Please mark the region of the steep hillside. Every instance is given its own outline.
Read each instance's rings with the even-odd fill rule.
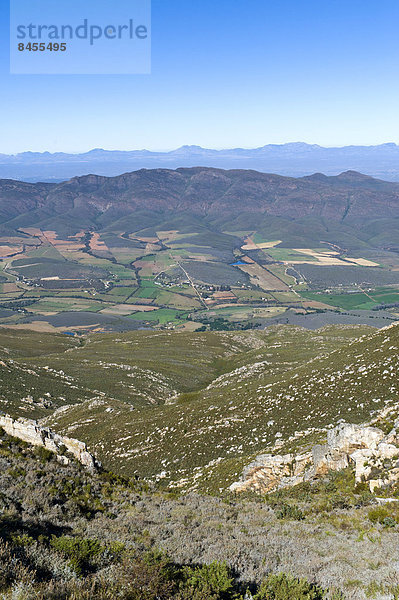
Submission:
[[[324,331],[315,333],[299,328],[283,327],[279,328],[273,327],[266,331],[189,333],[183,332],[131,332],[117,335],[113,334],[94,335],[89,337],[73,350],[29,359],[31,365],[48,366],[57,371],[62,370],[74,379],[77,385],[95,387],[101,384],[101,390],[109,396],[134,405],[171,403],[180,393],[193,392],[203,389],[218,378],[247,366],[259,365],[266,376],[283,372],[320,354],[342,346],[346,341],[370,329],[362,326],[350,328],[328,328]],[[296,353],[297,343],[301,348],[301,354]]]
[[[391,432],[399,413],[398,398],[399,324],[377,331],[362,326],[331,326],[313,332],[292,326],[276,326],[264,331],[182,333],[172,331],[93,335],[77,339],[59,335],[0,330],[2,410],[15,416],[42,417],[40,423],[65,436],[83,441],[107,469],[90,473],[75,463],[64,444],[58,444],[58,458],[45,447],[32,447],[0,433],[0,575],[0,592],[6,600],[23,597],[45,600],[65,600],[119,597],[138,600],[151,581],[164,582],[166,558],[156,553],[158,548],[169,553],[168,573],[174,573],[164,600],[196,598],[193,580],[210,575],[202,565],[217,561],[218,583],[229,581],[231,595],[196,595],[202,600],[265,599],[260,582],[266,578],[269,586],[282,585],[301,592],[297,599],[332,600],[391,600],[399,590],[399,575],[393,570],[399,519],[396,463],[385,461],[391,454],[397,462],[397,430]],[[294,458],[327,439],[329,443],[315,455],[318,463],[307,460],[298,485],[269,493],[268,465],[289,452]],[[230,492],[230,485],[239,481],[249,490],[258,488],[244,478],[260,465],[263,469],[263,497]],[[347,457],[360,447],[370,448],[376,463],[369,464],[359,458],[354,471]],[[3,418],[2,423],[18,435],[22,425]],[[268,574],[283,572],[283,585]],[[29,430],[40,436],[41,429],[29,423]],[[299,583],[290,577],[305,577],[310,581]],[[370,481],[364,482],[358,471],[368,474]],[[158,592],[146,596],[151,600],[159,597]],[[349,424],[332,429],[344,419]],[[381,429],[364,427],[368,423]]]
[[[81,341],[64,335],[55,334],[37,333],[23,330],[17,331],[2,329],[0,335],[0,411],[11,415],[32,418],[37,418],[45,416],[51,413],[56,409],[67,404],[72,404],[104,394],[95,385],[90,389],[84,381],[80,382],[64,372],[60,369],[52,368],[46,360],[39,364],[43,356],[50,358],[60,353],[68,356],[70,352],[81,346]],[[30,360],[34,364],[27,364]]]
[[[373,333],[366,327],[329,327],[313,332],[290,326],[275,326],[265,331],[188,333],[168,332],[131,332],[123,334],[94,335],[80,341],[47,335],[49,353],[42,347],[40,356],[35,355],[28,343],[26,356],[21,356],[21,340],[10,344],[10,334],[6,332],[0,342],[9,352],[3,363],[2,410],[14,416],[40,417],[58,432],[83,440],[107,467],[119,472],[162,481],[188,489],[216,490],[228,487],[254,455],[276,447],[287,450],[308,446],[323,438],[326,429],[342,419],[356,423],[369,421],[383,411],[397,408],[397,383],[399,324]]]
[[[47,334],[16,330],[0,329],[0,349],[3,360],[1,367],[4,371],[1,385],[2,403],[0,409],[14,416],[46,416],[59,406],[99,397],[121,401],[128,408],[146,408],[175,401],[179,394],[203,390],[216,379],[248,365],[260,364],[267,374],[277,374],[304,362],[317,355],[340,347],[370,328],[358,326],[345,328],[328,328],[322,333],[287,327],[273,328],[267,331],[190,333],[180,332],[148,332],[142,331],[119,334],[98,334],[79,339],[57,334]],[[302,350],[299,356],[294,350],[299,342]],[[275,344],[276,337],[285,343]]]
[[[276,374],[261,361],[245,365],[218,378],[201,391],[178,397],[173,404],[148,411],[130,411],[123,402],[111,402],[105,398],[98,402],[88,402],[54,415],[48,422],[56,429],[87,441],[91,449],[107,464],[124,472],[152,478],[160,478],[186,488],[215,490],[228,486],[235,480],[250,457],[277,446],[286,449],[313,444],[324,437],[326,429],[343,419],[356,423],[368,421],[387,409],[397,410],[397,381],[399,334],[399,326],[394,326],[350,342],[341,349],[313,358],[307,356],[302,365],[288,364]],[[271,353],[285,346],[285,333],[277,328],[273,342],[268,349]],[[298,352],[299,343],[291,352]]]

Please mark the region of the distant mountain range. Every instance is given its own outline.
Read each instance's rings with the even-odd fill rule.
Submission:
[[[98,148],[82,154],[26,152],[14,155],[0,154],[0,177],[30,181],[60,181],[74,177],[93,173],[106,176],[114,176],[140,169],[191,167],[201,166],[225,169],[250,169],[270,173],[299,177],[318,172],[328,175],[336,175],[343,171],[353,170],[390,181],[399,181],[399,146],[394,143],[389,143],[373,146],[351,146],[330,148],[298,142],[279,145],[272,144],[253,149],[240,148],[221,150],[206,149],[199,146],[184,146],[171,152],[153,152],[146,150],[124,151],[109,151]]]

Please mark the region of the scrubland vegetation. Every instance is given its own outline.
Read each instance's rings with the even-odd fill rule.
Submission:
[[[173,492],[160,492],[137,480],[124,478],[105,471],[92,476],[76,463],[61,467],[52,453],[26,444],[3,434],[0,439],[0,597],[6,600],[110,600],[116,598],[127,600],[354,600],[370,598],[397,598],[399,591],[399,573],[396,567],[399,536],[399,507],[391,502],[381,507],[363,485],[355,485],[351,469],[330,475],[314,486],[306,484],[264,497],[256,496],[236,497],[227,493],[218,498],[191,494],[182,497]],[[399,499],[399,490],[389,490],[390,495]]]
[[[398,326],[377,331],[359,327],[329,327],[313,332],[294,327],[275,327],[265,331],[184,333],[170,332],[137,332],[92,335],[81,339],[51,334],[36,335],[3,331],[0,336],[2,352],[0,401],[12,416],[39,417],[57,431],[82,440],[103,462],[105,471],[90,474],[73,461],[65,467],[49,451],[32,447],[4,435],[0,436],[0,598],[7,600],[82,600],[89,599],[156,600],[396,600],[399,593],[399,490],[391,487],[373,494],[362,484],[356,484],[353,469],[327,474],[324,478],[263,496],[250,493],[235,495],[228,489],[254,457],[263,452],[296,453],[324,440],[327,430],[342,419],[355,423],[372,422],[388,433],[397,417]]]

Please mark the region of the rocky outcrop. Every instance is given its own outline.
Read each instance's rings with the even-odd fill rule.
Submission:
[[[286,487],[294,485],[303,481],[307,468],[311,463],[311,453],[296,456],[291,454],[281,455],[276,455],[266,454],[258,456],[253,462],[244,469],[241,480],[232,484],[230,488],[233,491],[242,491],[250,489],[265,492],[269,492],[282,487]]]
[[[8,415],[0,415],[0,426],[9,435],[15,437],[33,445],[40,446],[54,452],[62,463],[68,464],[69,460],[66,454],[69,453],[75,457],[79,462],[91,471],[95,471],[102,466],[88,450],[85,443],[75,439],[61,436],[52,431],[48,428],[42,427],[35,421],[22,418],[15,420]]]
[[[234,491],[254,490],[262,492],[268,492],[287,487],[306,481],[313,481],[324,476],[330,471],[339,471],[351,465],[355,469],[356,482],[367,482],[371,491],[399,481],[399,419],[391,432],[387,436],[380,428],[342,423],[327,433],[327,444],[314,446],[310,453],[298,455],[289,454],[276,456],[271,454],[260,455],[248,466],[244,470],[240,481],[233,483],[229,490]]]

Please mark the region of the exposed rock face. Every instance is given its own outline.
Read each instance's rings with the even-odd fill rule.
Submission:
[[[324,446],[315,446],[312,451],[314,471],[315,476],[325,475],[330,470],[340,470],[347,467],[353,459],[352,456],[357,450],[366,450],[372,453],[377,448],[379,443],[384,439],[384,433],[379,429],[372,427],[366,427],[350,424],[342,424],[327,432],[327,444]]]
[[[35,421],[22,418],[15,420],[11,417],[7,415],[0,415],[0,425],[8,435],[18,438],[33,445],[44,447],[58,455],[60,462],[68,464],[68,458],[64,455],[65,449],[69,452],[83,465],[91,471],[97,470],[102,465],[88,451],[85,443],[75,439],[61,436],[55,433],[48,428],[42,427]]]
[[[311,453],[295,456],[291,454],[273,456],[268,454],[258,456],[253,462],[244,469],[241,481],[232,484],[230,488],[233,491],[243,491],[249,489],[254,489],[265,492],[273,491],[275,489],[295,485],[303,480],[307,468],[311,463]]]
[[[311,481],[324,476],[331,470],[339,471],[353,464],[357,482],[368,482],[371,491],[399,480],[399,419],[392,430],[387,436],[379,428],[342,423],[327,433],[327,444],[314,446],[311,453],[299,455],[288,454],[281,456],[274,456],[270,454],[260,455],[248,466],[244,470],[240,481],[233,483],[230,489],[234,491],[254,490],[264,492],[268,492],[295,485],[304,481]]]

